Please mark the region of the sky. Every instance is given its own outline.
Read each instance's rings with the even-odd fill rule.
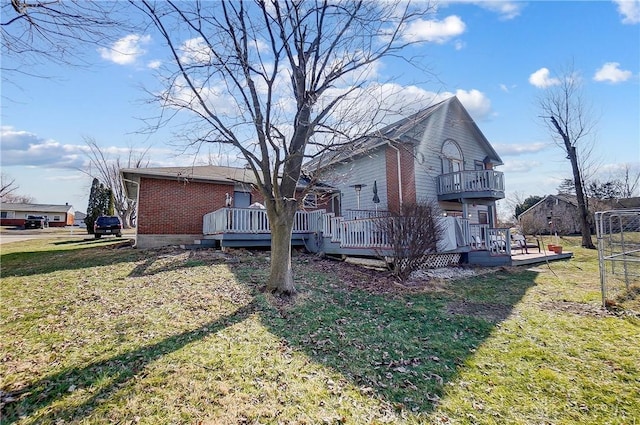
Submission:
[[[538,101],[547,88],[558,84],[558,77],[571,66],[580,80],[595,124],[589,140],[592,147],[590,156],[597,165],[595,177],[604,180],[618,177],[625,164],[640,173],[640,0],[628,1],[517,1],[461,1],[439,2],[435,13],[406,29],[405,39],[418,38],[423,42],[405,52],[416,62],[414,67],[389,59],[379,64],[375,74],[380,83],[400,90],[402,102],[425,96],[439,99],[456,94],[505,163],[497,169],[505,173],[507,199],[512,200],[555,193],[561,181],[572,176],[569,162],[553,140],[538,107]],[[30,71],[2,77],[0,153],[2,172],[14,179],[19,188],[16,193],[32,196],[39,204],[72,204],[76,211],[86,211],[91,180],[87,172],[87,141],[94,141],[108,157],[126,159],[130,151],[147,153],[150,167],[203,164],[210,160],[211,154],[203,149],[198,156],[184,153],[173,124],[152,133],[143,119],[159,115],[158,105],[150,102],[144,87],[155,87],[156,72],[166,58],[166,50],[155,33],[126,33],[110,48],[84,45],[87,66],[44,65],[35,76]],[[3,58],[3,68],[13,66],[12,58]],[[502,202],[502,211],[508,210],[508,202]]]

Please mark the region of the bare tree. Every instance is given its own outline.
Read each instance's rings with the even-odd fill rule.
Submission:
[[[140,168],[148,166],[147,150],[142,151],[129,148],[125,160],[119,155],[113,155],[103,150],[93,138],[85,137],[84,140],[89,149],[85,152],[89,160],[88,166],[82,171],[93,178],[95,178],[107,188],[111,189],[114,199],[114,207],[118,215],[122,218],[124,227],[127,228],[131,227],[132,222],[132,218],[135,214],[137,205],[135,200],[128,198],[125,193],[124,184],[120,176],[120,169],[125,168]]]
[[[426,255],[437,252],[437,244],[443,237],[445,226],[442,222],[441,210],[436,202],[422,202],[424,203],[403,204],[398,211],[390,211],[389,216],[378,219],[379,231],[386,236],[392,251],[391,270],[400,281],[406,281],[412,272],[422,268]]]
[[[582,95],[580,80],[579,76],[571,69],[558,79],[559,85],[550,87],[539,101],[539,107],[552,136],[558,145],[564,152],[571,165],[577,200],[582,238],[582,246],[586,248],[595,249],[591,236],[589,212],[584,186],[584,179],[578,149],[582,140],[587,138],[593,130],[594,122],[586,103]]]
[[[11,75],[15,73],[30,74],[38,77],[37,66],[43,63],[78,64],[85,64],[80,46],[87,44],[105,46],[115,39],[117,29],[122,28],[125,23],[117,17],[127,16],[117,13],[124,4],[120,2],[111,2],[80,0],[4,0],[1,7],[0,35],[2,42],[1,49],[3,60],[1,65],[3,80],[11,80]]]
[[[14,179],[4,172],[0,174],[0,199],[4,202],[6,202],[5,199],[15,192],[19,187],[16,183]]]
[[[635,171],[633,166],[629,163],[625,163],[622,170],[620,171],[620,175],[617,180],[620,184],[619,190],[622,197],[628,198],[633,196],[639,188],[640,182],[640,169],[636,164]]]
[[[414,41],[403,38],[402,32],[413,19],[422,18],[429,6],[423,2],[419,11],[403,2],[256,0],[243,2],[130,2],[146,14],[166,43],[171,60],[171,67],[167,64],[163,73],[166,91],[156,95],[166,114],[161,120],[184,112],[194,118],[184,130],[190,130],[189,141],[195,146],[205,143],[221,144],[240,157],[252,171],[264,200],[271,227],[271,265],[267,290],[289,295],[295,292],[291,263],[291,235],[294,216],[303,197],[296,191],[303,160],[311,154],[317,154],[349,133],[357,122],[349,114],[353,112],[356,96],[364,92],[367,82],[374,74],[374,64],[384,57],[400,55],[401,50]]]
[[[15,179],[6,173],[0,173],[0,201],[7,203],[23,203],[27,204],[35,202],[35,198],[29,195],[25,195],[16,193],[19,187],[16,183]]]

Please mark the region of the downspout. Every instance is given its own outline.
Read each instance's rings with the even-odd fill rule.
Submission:
[[[388,146],[395,150],[396,151],[397,165],[397,172],[398,186],[399,200],[400,208],[403,204],[402,188],[401,167],[401,163],[400,152],[399,148],[396,147],[391,144],[391,142],[388,142]]]

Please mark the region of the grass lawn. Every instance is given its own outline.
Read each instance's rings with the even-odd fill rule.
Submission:
[[[55,239],[2,244],[0,296],[0,384],[3,424],[62,423],[342,424],[400,423],[489,424],[640,424],[640,320],[631,298],[615,314],[601,310],[597,254],[571,245],[574,240],[563,240],[564,249],[575,252],[574,259],[531,268],[500,269],[457,280],[416,281],[407,286],[396,285],[383,274],[346,264],[299,254],[293,260],[299,295],[287,301],[260,292],[268,273],[268,253],[161,250],[116,249],[114,239]]]

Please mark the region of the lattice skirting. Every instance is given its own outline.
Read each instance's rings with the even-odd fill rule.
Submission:
[[[428,255],[423,258],[421,268],[439,268],[451,266],[459,264],[461,257],[461,253],[448,253],[444,254],[436,254]]]
[[[458,265],[460,261],[461,257],[461,253],[445,253],[441,254],[433,254],[425,255],[421,260],[419,268],[422,269],[429,269],[440,268]],[[386,261],[391,262],[391,258]]]

